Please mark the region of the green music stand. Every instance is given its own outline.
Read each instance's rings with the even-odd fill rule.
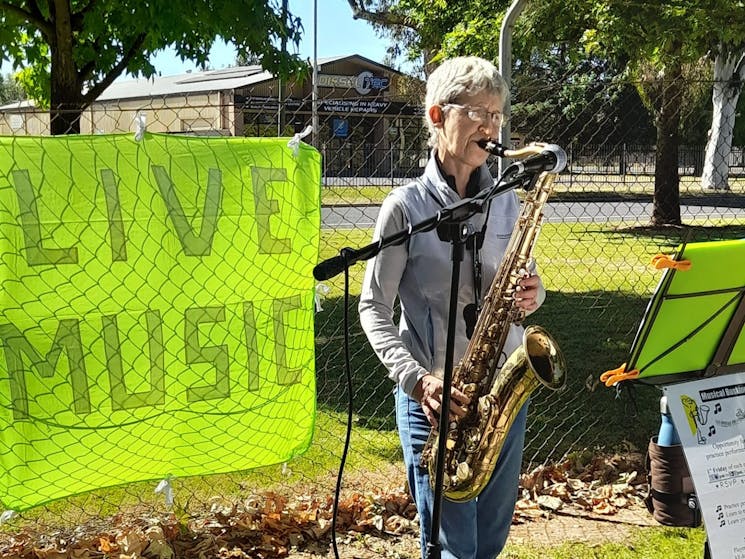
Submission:
[[[631,353],[625,371],[639,370],[637,381],[655,385],[672,383],[741,371],[745,368],[745,336],[742,331],[745,320],[745,239],[737,240],[691,243],[680,246],[674,258],[677,262],[690,261],[690,268],[686,270],[666,269],[649,303],[632,345]]]
[[[656,385],[663,385],[736,372],[745,371],[745,336],[742,331],[745,320],[745,239],[739,240],[691,243],[680,246],[672,260],[679,262],[690,261],[689,269],[666,269],[648,305],[632,345],[631,354],[624,371],[640,371],[635,381]],[[711,557],[708,540],[704,552],[704,559]]]

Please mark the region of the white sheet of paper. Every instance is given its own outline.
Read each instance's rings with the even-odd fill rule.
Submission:
[[[745,559],[745,372],[712,377],[663,387],[675,426],[681,441],[701,509],[707,533],[712,559]]]

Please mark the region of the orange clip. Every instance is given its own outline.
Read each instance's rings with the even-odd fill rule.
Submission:
[[[604,372],[600,376],[600,381],[604,383],[607,387],[611,387],[621,381],[634,379],[639,377],[640,372],[636,368],[630,371],[626,371],[626,362],[622,365],[615,369]]]
[[[673,260],[670,256],[662,254],[658,254],[651,258],[651,264],[657,269],[671,268],[680,271],[688,271],[691,267],[691,262],[688,260],[681,260],[679,261]]]

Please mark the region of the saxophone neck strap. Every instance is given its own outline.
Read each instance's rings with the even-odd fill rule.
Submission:
[[[488,200],[485,207],[484,218],[481,229],[472,234],[466,241],[466,248],[472,252],[472,265],[474,292],[474,302],[477,315],[482,307],[482,289],[483,271],[481,253],[486,233],[491,200]],[[430,198],[441,208],[445,208],[443,201],[434,194],[421,177],[416,179]]]

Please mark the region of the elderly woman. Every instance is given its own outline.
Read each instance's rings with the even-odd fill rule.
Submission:
[[[420,464],[421,453],[432,428],[438,425],[442,401],[452,263],[451,244],[440,239],[435,231],[414,235],[402,244],[386,248],[367,264],[359,306],[361,323],[372,346],[394,382],[397,422],[410,489],[419,513],[423,557],[427,557],[434,501],[427,468]],[[428,78],[425,113],[432,151],[422,177],[392,191],[383,202],[376,225],[375,238],[385,237],[434,216],[437,211],[494,185],[486,163],[488,154],[478,143],[496,137],[501,126],[503,106],[509,94],[505,82],[493,64],[478,57],[460,57],[444,61]],[[517,496],[527,411],[527,403],[515,418],[490,480],[479,496],[468,502],[441,501],[439,536],[442,557],[458,559],[489,559],[499,555],[506,541]],[[494,197],[486,214],[477,214],[470,219],[474,231],[483,236],[483,244],[471,243],[461,263],[454,351],[455,363],[465,352],[475,319],[465,309],[473,308],[491,285],[505,251],[519,212],[519,200],[514,192]],[[521,279],[517,305],[528,313],[538,308],[546,295],[540,280],[533,269]],[[463,417],[469,398],[454,386],[450,393],[449,417]],[[504,349],[506,357],[520,344],[523,327],[512,324]],[[394,304],[397,298],[400,304],[400,324],[394,324]]]

